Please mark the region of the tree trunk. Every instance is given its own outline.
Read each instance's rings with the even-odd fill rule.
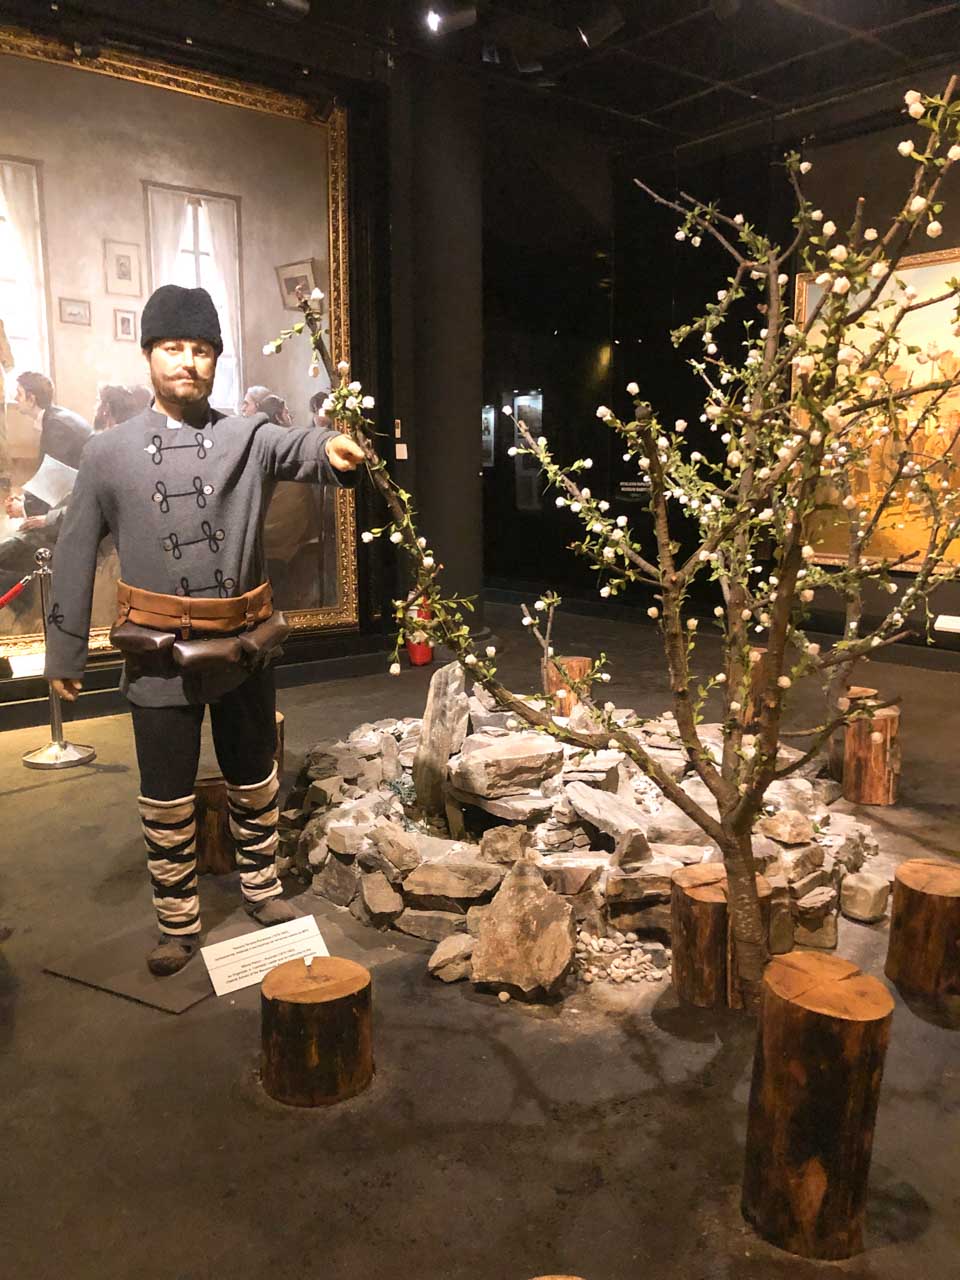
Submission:
[[[567,717],[580,702],[580,698],[570,686],[570,680],[581,680],[588,676],[593,664],[592,658],[578,656],[560,657],[544,662],[544,694],[556,696],[556,714]],[[557,663],[561,663],[566,673],[565,677],[558,668]]]
[[[728,877],[722,863],[705,863],[682,868],[673,874],[671,895],[673,970],[673,983],[680,1003],[703,1008],[743,1008],[739,960],[728,903]],[[765,940],[768,932],[771,886],[762,876],[756,875],[755,883]]]
[[[268,972],[261,985],[261,1018],[262,1040],[261,1080],[265,1091],[276,1100],[295,1106],[311,1107],[331,1104],[353,1096],[369,1086],[374,1072],[373,1055],[370,974],[363,966],[339,957],[315,957],[308,968],[304,959],[289,960]]]
[[[197,870],[199,874],[224,875],[236,870],[235,846],[230,832],[226,784],[221,774],[196,779],[195,786],[197,836],[196,841]]]
[[[906,994],[941,1004],[955,1014],[960,1012],[960,866],[941,863],[928,859],[911,859],[898,866],[895,876],[889,942],[884,974]]]
[[[830,740],[828,755],[828,773],[831,778],[842,783],[843,779],[846,733],[846,727],[842,726],[835,731]],[[836,681],[836,687],[831,686],[829,704],[832,717],[837,698],[846,696],[852,703],[864,703],[877,696],[877,690],[872,688],[852,685],[845,687],[845,681]]]
[[[749,1012],[756,1012],[759,1006],[761,983],[769,957],[767,933],[764,927],[758,894],[757,876],[753,857],[751,835],[739,837],[734,835],[722,849],[728,882],[728,907],[731,932],[736,949],[742,1007]]]
[[[797,1255],[821,1259],[843,1259],[860,1252],[874,1124],[894,1002],[885,986],[844,959],[812,952],[794,952],[772,959],[765,976],[749,1106],[742,1211],[763,1238]]]

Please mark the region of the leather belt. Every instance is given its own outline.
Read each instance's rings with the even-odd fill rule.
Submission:
[[[163,594],[133,587],[121,581],[117,583],[118,626],[128,622],[180,635],[185,641],[193,635],[223,635],[251,629],[273,615],[272,585],[266,581],[250,591],[235,597],[192,597]]]

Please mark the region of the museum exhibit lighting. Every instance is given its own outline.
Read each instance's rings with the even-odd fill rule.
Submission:
[[[476,5],[466,5],[460,4],[445,7],[442,11],[431,7],[427,12],[424,19],[426,25],[432,34],[437,35],[468,29],[476,25],[478,14]]]
[[[577,23],[576,30],[584,44],[589,48],[594,48],[604,43],[620,30],[625,24],[625,18],[618,4],[610,3],[600,3],[587,6],[584,17]]]

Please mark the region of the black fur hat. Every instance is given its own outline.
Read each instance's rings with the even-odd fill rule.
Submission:
[[[190,339],[208,341],[220,356],[223,346],[218,313],[209,293],[201,287],[187,288],[178,285],[168,284],[160,287],[153,293],[144,306],[141,318],[141,346],[147,350],[154,342],[165,339]]]

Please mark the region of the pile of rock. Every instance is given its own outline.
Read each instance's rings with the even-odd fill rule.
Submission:
[[[590,981],[660,980],[670,938],[671,875],[680,867],[721,857],[702,831],[619,750],[584,751],[517,727],[478,687],[468,698],[460,669],[453,663],[434,674],[424,719],[386,719],[357,727],[345,740],[314,744],[282,815],[282,868],[309,880],[315,892],[380,930],[389,928],[439,943],[429,971],[447,982],[461,978],[529,997],[556,992],[571,971]],[[795,946],[834,947],[840,901],[855,919],[874,919],[886,908],[879,887],[860,871],[878,845],[867,825],[828,809],[839,793],[834,784],[805,776],[775,783],[755,837],[757,864],[774,886],[771,943],[777,953]],[[631,730],[691,797],[716,814],[715,803],[699,778],[689,776],[672,717],[667,714]],[[720,750],[720,725],[700,730],[714,753]],[[635,719],[632,710],[614,713],[625,724]]]

